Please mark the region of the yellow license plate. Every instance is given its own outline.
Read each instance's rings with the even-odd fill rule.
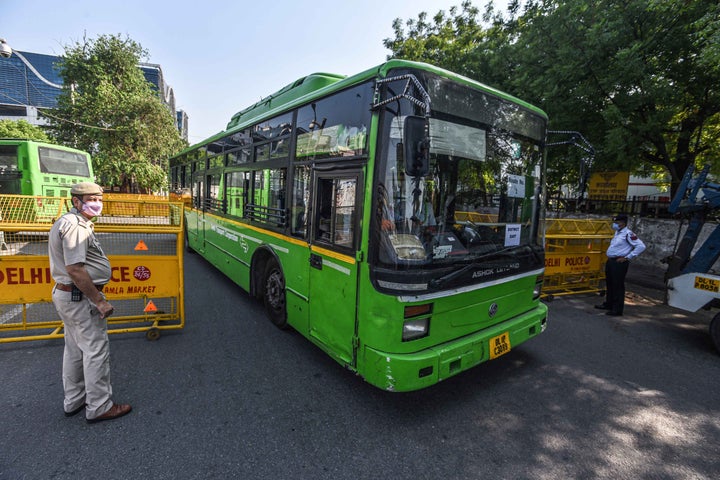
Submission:
[[[511,349],[511,344],[509,335],[508,331],[494,337],[489,340],[489,345],[490,359],[494,359],[504,354],[508,353]]]
[[[712,292],[720,292],[720,281],[714,279],[703,277],[695,276],[694,288],[697,289]]]

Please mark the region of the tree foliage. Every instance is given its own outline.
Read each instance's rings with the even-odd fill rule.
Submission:
[[[549,113],[552,130],[580,130],[596,148],[595,170],[626,170],[649,173],[661,169],[669,174],[675,188],[689,165],[710,162],[719,170],[720,92],[720,7],[715,0],[529,0],[522,9],[519,1],[513,0],[505,13],[495,11],[492,4],[487,5],[482,20],[470,1],[462,2],[462,9],[452,8],[449,15],[440,11],[429,24],[425,13],[406,23],[407,33],[399,19],[394,22],[395,38],[384,41],[392,56],[431,62],[490,84],[539,106]],[[550,151],[551,168],[560,176],[578,170],[574,156]]]
[[[11,138],[24,139],[45,142],[50,142],[50,139],[43,129],[24,120],[12,121],[14,120],[0,120],[0,138]]]
[[[93,40],[85,39],[67,47],[60,64],[60,74],[63,80],[63,89],[56,108],[47,112],[52,134],[60,141],[91,153],[98,182],[104,185],[120,186],[122,191],[129,191],[136,188],[154,190],[166,185],[167,158],[183,146],[174,121],[174,112],[169,111],[147,81],[138,65],[148,54],[139,44],[128,38],[112,35],[102,35]]]
[[[451,7],[448,14],[439,10],[430,23],[426,12],[421,12],[416,20],[410,19],[404,23],[398,18],[392,23],[396,38],[384,40],[384,45],[393,52],[393,57],[417,60],[440,66],[464,75],[475,78],[480,74],[478,62],[469,61],[478,54],[478,48],[487,38],[486,31],[482,28],[478,18],[479,10],[466,1],[460,7]]]

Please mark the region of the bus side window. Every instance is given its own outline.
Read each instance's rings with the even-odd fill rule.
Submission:
[[[237,171],[226,174],[226,195],[227,213],[236,217],[240,218],[244,216],[244,207],[247,200],[247,193],[249,182],[249,172],[244,172]]]
[[[315,239],[331,242],[331,237],[330,232],[331,228],[332,206],[332,179],[320,179],[318,182],[318,202],[317,209],[318,215],[316,225]]]
[[[295,170],[292,196],[293,200],[291,214],[291,230],[293,235],[302,238],[306,238],[307,217],[310,210],[310,167],[297,167]]]
[[[335,227],[334,235],[336,244],[341,245],[348,248],[352,248],[354,244],[356,216],[356,198],[357,178],[339,180],[336,190]]]
[[[356,207],[356,191],[358,179],[354,177],[346,178],[319,178],[317,184],[318,191],[317,196],[315,232],[314,238],[319,241],[332,244],[338,247],[351,249],[355,243]]]
[[[8,146],[2,145],[0,148],[0,174],[5,174],[19,171],[18,170],[18,150],[16,146],[6,145]]]
[[[204,191],[204,183],[201,176],[197,175],[194,178],[192,194],[193,202],[195,208],[200,209],[204,209],[203,205],[204,201],[203,199]]]

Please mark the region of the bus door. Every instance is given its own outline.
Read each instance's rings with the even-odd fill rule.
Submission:
[[[199,173],[192,176],[192,204],[195,214],[190,218],[188,218],[188,233],[197,237],[197,244],[200,249],[204,251],[204,233],[203,229],[204,221],[204,211],[205,187],[204,176]]]
[[[329,353],[349,364],[355,364],[356,313],[358,264],[355,257],[360,238],[360,225],[362,198],[362,172],[345,170],[330,172],[314,171],[313,186],[314,197],[310,230],[309,323],[311,336],[326,346]]]

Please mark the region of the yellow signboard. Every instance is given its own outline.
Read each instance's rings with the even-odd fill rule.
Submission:
[[[550,275],[566,273],[583,273],[596,272],[600,271],[602,253],[598,252],[590,252],[588,253],[582,253],[560,254],[546,253],[545,258],[545,275]]]
[[[148,256],[109,256],[112,269],[111,281],[103,289],[108,299],[125,299],[143,297],[174,297],[179,295],[180,275],[177,257],[160,256],[156,257]],[[54,284],[51,276],[47,257],[31,257],[13,256],[0,259],[0,303],[32,303],[52,300],[52,288]]]
[[[593,200],[626,200],[629,181],[629,172],[598,172],[592,174],[589,181],[588,190],[589,198]]]

